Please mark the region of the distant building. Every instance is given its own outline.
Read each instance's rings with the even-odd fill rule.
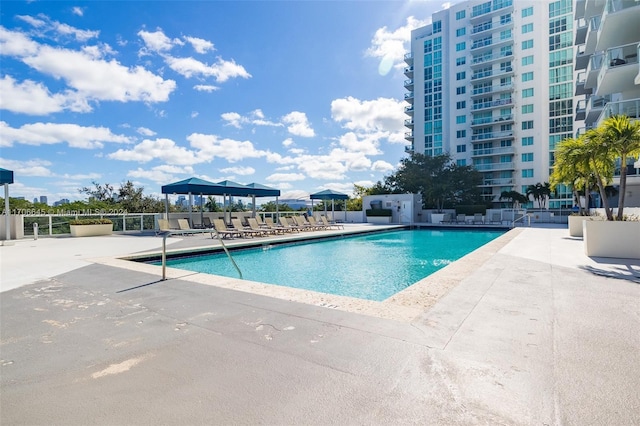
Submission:
[[[47,196],[40,196],[39,202],[44,204],[48,204],[48,200]]]
[[[55,207],[60,206],[65,204],[69,204],[70,201],[67,199],[61,199],[61,200],[54,202],[53,206]]]
[[[309,199],[279,199],[277,204],[285,204],[295,210],[311,208],[311,200]]]
[[[36,196],[33,200],[34,205],[36,203],[38,203],[38,199]]]

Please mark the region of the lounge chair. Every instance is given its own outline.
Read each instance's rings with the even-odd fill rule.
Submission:
[[[298,226],[295,226],[291,224],[285,216],[281,216],[279,219],[279,222],[282,228],[283,228],[289,232],[299,232],[300,230]]]
[[[472,223],[475,224],[484,224],[484,222],[483,215],[480,213],[475,213],[474,216]]]
[[[222,219],[214,219],[213,222],[214,228],[217,234],[222,238],[233,238],[236,236],[242,237],[244,235],[240,231],[228,229]]]
[[[313,216],[309,216],[308,219],[309,223],[318,230],[323,230],[330,229],[330,225],[328,225],[322,224],[317,222]]]
[[[456,224],[462,223],[464,224],[468,223],[466,221],[466,215],[464,214],[458,214],[456,217]]]
[[[324,215],[319,217],[322,223],[323,224],[329,229],[335,228],[336,229],[344,229],[344,226],[340,224],[333,222],[335,223],[330,223]]]
[[[247,236],[252,237],[258,235],[258,236],[262,235],[262,231],[256,231],[251,229],[250,227],[248,228],[242,225],[241,220],[238,218],[234,219],[232,219],[232,223],[234,227],[234,229],[242,233],[244,235],[242,236]]]
[[[203,225],[205,228],[209,228],[209,229],[214,227],[212,221],[211,223],[211,219],[208,217],[203,217]]]
[[[158,228],[156,231],[156,236],[159,235],[164,232],[171,231],[170,225],[169,224],[169,220],[165,219],[157,219]]]
[[[301,216],[293,216],[293,220],[294,220],[298,228],[302,230],[307,230],[309,231],[316,230],[310,223],[306,222],[304,218]]]
[[[492,223],[502,224],[502,222],[501,213],[494,212],[492,215],[490,223],[494,224]]]
[[[443,216],[442,220],[439,222],[442,224],[446,224],[444,223],[451,224],[453,220],[452,215],[453,214],[448,213],[444,213]]]
[[[269,229],[265,227],[260,227],[259,223],[258,222],[255,218],[247,218],[247,221],[251,230],[262,236],[266,236],[270,234],[273,234],[277,231]]]

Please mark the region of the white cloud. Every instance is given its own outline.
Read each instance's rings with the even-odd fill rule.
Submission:
[[[282,144],[284,147],[288,147],[294,144],[294,141],[290,138],[286,138],[282,143]]]
[[[242,128],[243,118],[239,113],[233,112],[227,112],[229,113],[225,113],[221,114],[221,118],[225,121],[226,121],[228,126],[229,125],[238,128],[238,129]]]
[[[0,122],[0,146],[9,147],[16,143],[35,146],[56,144],[66,142],[70,147],[90,149],[104,147],[104,143],[127,143],[131,141],[129,137],[113,134],[109,129],[104,127],[80,126],[75,124],[53,123],[40,123],[26,124],[18,128],[12,128],[5,122]]]
[[[32,160],[23,161],[0,158],[0,167],[11,170],[18,171],[20,176],[43,177],[50,177],[55,174],[50,170],[51,162],[47,160],[34,159]]]
[[[386,139],[391,143],[404,143],[404,119],[405,119],[403,102],[394,99],[386,98],[380,98],[369,101],[364,101],[351,97],[333,100],[331,106],[332,118],[336,121],[342,123],[345,128],[355,131],[361,140],[366,133],[370,144],[375,140]],[[349,143],[347,138],[343,143]]]
[[[256,170],[252,167],[246,166],[248,167],[229,167],[221,169],[220,168],[220,172],[227,174],[231,174],[245,176],[254,174]]]
[[[108,155],[108,158],[123,161],[135,161],[145,163],[157,159],[172,165],[186,165],[200,163],[204,161],[192,151],[180,146],[176,145],[174,141],[164,138],[159,138],[154,140],[145,139],[139,144],[128,150],[120,149],[115,152]]]
[[[184,39],[188,41],[192,45],[194,49],[197,53],[203,54],[211,50],[215,50],[214,45],[212,42],[200,38],[194,37],[185,36]]]
[[[72,13],[78,16],[83,16],[84,13],[83,8],[79,7],[73,7],[72,9]]]
[[[394,30],[390,30],[385,26],[377,30],[371,42],[371,46],[366,50],[365,55],[372,57],[387,60],[398,68],[404,68],[404,55],[408,49],[412,30],[427,25],[432,20],[419,20],[411,16],[408,17],[405,25]]]
[[[266,181],[271,182],[288,182],[304,180],[306,175],[299,173],[275,173],[266,177]]]
[[[6,75],[0,81],[0,91],[2,95],[0,98],[0,109],[11,111],[15,113],[19,113],[31,115],[46,115],[52,113],[59,112],[65,109],[69,109],[75,112],[87,112],[91,110],[89,106],[73,92],[53,94],[43,84],[28,80],[19,83],[10,76]]]
[[[136,168],[138,169],[128,171],[127,176],[131,178],[142,179],[146,179],[155,182],[159,184],[164,184],[178,180],[173,174],[154,168],[147,170],[140,168]]]
[[[156,132],[144,127],[139,127],[136,131],[140,134],[146,136],[152,136],[156,135]]]
[[[258,126],[270,126],[277,127],[284,126],[280,123],[274,122],[265,119],[264,113],[260,109],[256,109],[248,114],[247,116],[243,116],[236,112],[230,112],[221,114],[222,119],[228,123],[225,124],[241,129],[244,124],[252,124]]]
[[[306,137],[311,137],[315,136],[315,131],[311,128],[305,113],[296,111],[293,111],[282,118],[283,122],[289,125],[287,129],[290,133],[297,136]]]
[[[252,77],[243,67],[232,60],[228,61],[218,57],[216,62],[210,65],[190,57],[174,57],[167,55],[164,58],[168,66],[173,70],[187,78],[196,77],[213,77],[218,83],[222,83],[231,78],[241,77],[246,79]]]
[[[195,118],[199,116],[199,112],[195,111],[192,111],[190,115],[191,118]]]
[[[371,170],[377,172],[386,173],[390,172],[394,170],[394,166],[391,164],[387,162],[382,160],[378,160],[373,163],[371,167]]]
[[[221,139],[215,135],[210,135],[194,133],[186,137],[192,147],[198,150],[198,158],[210,161],[216,157],[223,158],[232,163],[248,158],[256,158],[263,157],[267,154],[263,151],[257,150],[250,141],[238,141],[225,138]]]
[[[208,92],[210,93],[214,91],[219,90],[219,87],[212,85],[195,85],[193,88],[198,91]]]
[[[81,30],[63,23],[53,22],[55,29],[59,34],[64,35],[68,35],[73,36],[77,41],[84,42],[92,38],[98,37],[100,32],[99,31]]]
[[[181,40],[177,39],[171,39],[164,34],[161,29],[159,29],[154,32],[150,32],[142,30],[138,32],[138,36],[140,36],[144,42],[147,49],[154,52],[161,52],[168,51],[172,49],[174,45],[182,45],[184,44]]]

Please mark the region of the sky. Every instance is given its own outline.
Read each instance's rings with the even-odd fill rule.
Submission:
[[[145,194],[160,196],[161,186],[194,176],[215,182],[229,180],[245,184],[256,182],[282,190],[282,198],[302,198],[325,188],[352,194],[354,184],[371,186],[392,172],[405,155],[404,122],[404,54],[410,50],[410,30],[430,23],[431,13],[448,6],[440,1],[91,1],[2,1],[0,16],[0,167],[14,171],[15,184],[10,185],[10,196],[31,199],[46,195],[50,204],[59,199],[87,199],[78,189],[96,182],[118,186],[128,180],[144,188]]]

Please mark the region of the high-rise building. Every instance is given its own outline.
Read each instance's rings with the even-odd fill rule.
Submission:
[[[575,39],[576,49],[575,68],[577,73],[575,93],[581,97],[576,106],[576,137],[591,128],[596,128],[612,115],[623,114],[635,120],[640,119],[640,67],[638,59],[640,55],[640,2],[629,0],[577,0],[575,6]],[[640,206],[640,164],[637,159],[629,159],[627,166],[627,187],[625,197],[625,206]],[[613,206],[617,205],[617,197],[613,197],[611,201]],[[619,179],[614,178],[614,185],[619,184]],[[616,174],[619,174],[620,166],[618,162]]]
[[[411,52],[405,55],[406,94],[405,99],[409,104],[404,110],[409,117],[404,124],[411,130],[404,137],[412,143],[405,150],[431,156],[448,153],[458,165],[473,165],[483,176],[481,187],[483,200],[499,205],[502,191],[526,192],[528,185],[548,182],[556,143],[573,135],[574,94],[573,71],[573,4],[571,0],[471,0],[453,5],[432,15],[432,24],[411,32]],[[571,194],[567,190],[550,200],[549,207],[572,207]]]
[[[44,204],[48,204],[48,200],[47,196],[40,196],[39,201],[39,202]]]

